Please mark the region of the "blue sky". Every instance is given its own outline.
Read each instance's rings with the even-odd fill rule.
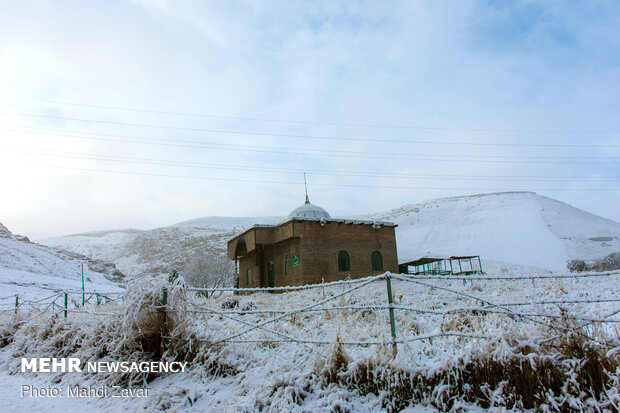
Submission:
[[[527,1],[303,2],[263,1],[259,2],[141,1],[62,2],[42,1],[5,2],[0,8],[0,147],[4,202],[0,203],[0,221],[15,231],[36,237],[126,227],[151,228],[201,216],[218,215],[284,215],[303,201],[303,170],[307,171],[311,200],[337,216],[364,214],[438,197],[508,190],[532,190],[618,221],[620,196],[620,7],[616,1]]]

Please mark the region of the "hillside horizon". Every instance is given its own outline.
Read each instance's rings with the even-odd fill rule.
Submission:
[[[211,225],[215,221],[232,219],[237,220],[241,223],[250,220],[256,220],[260,223],[264,223],[272,222],[277,223],[286,218],[286,215],[207,215],[177,222],[172,224],[143,229],[129,227],[123,228],[117,228],[102,230],[91,230],[66,234],[62,235],[42,237],[30,237],[35,241],[43,241],[48,239],[52,239],[75,236],[104,236],[113,233],[140,233],[175,226],[197,226],[203,221],[208,221]],[[530,194],[553,200],[595,216],[616,223],[620,223],[611,218],[596,214],[581,208],[577,208],[569,203],[557,200],[553,198],[541,195],[534,191],[500,191],[496,192],[480,193],[475,194],[433,198],[417,202],[408,203],[400,206],[375,212],[353,215],[337,215],[332,218],[339,219],[349,218],[354,219],[370,219],[369,217],[376,216],[406,207],[442,200],[442,201],[463,199],[463,198],[492,196],[512,194]],[[28,234],[20,234],[22,235],[31,236]]]
[[[616,222],[576,208],[562,202],[530,192],[501,192],[435,199],[406,205],[377,213],[346,218],[395,222],[399,262],[424,256],[479,255],[496,270],[510,269],[514,265],[536,268],[542,271],[563,270],[568,260],[576,258],[594,260],[620,249],[620,224]],[[255,224],[276,224],[284,220],[285,216],[241,217],[224,217],[213,216],[193,219],[150,230],[127,230],[92,232],[40,240],[45,244],[81,253],[85,255],[115,262],[124,273],[135,274],[144,272],[165,273],[172,267],[182,269],[189,258],[202,253],[224,254],[227,240],[237,233]]]

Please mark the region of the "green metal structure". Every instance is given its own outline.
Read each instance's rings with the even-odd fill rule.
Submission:
[[[406,262],[399,264],[399,272],[403,274],[420,275],[458,275],[481,274],[483,273],[480,256],[452,256],[447,258],[431,257],[423,257],[416,260]]]

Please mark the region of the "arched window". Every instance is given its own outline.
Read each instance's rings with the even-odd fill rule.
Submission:
[[[247,284],[249,287],[252,283],[252,272],[250,267],[248,267],[247,272]]]
[[[338,254],[338,270],[341,271],[349,271],[350,269],[350,259],[349,255],[346,250],[341,250]]]
[[[378,251],[374,251],[371,255],[372,267],[372,271],[383,271],[383,265],[382,256],[380,252]]]
[[[291,264],[289,255],[286,255],[284,261],[285,275],[290,275],[291,268]]]

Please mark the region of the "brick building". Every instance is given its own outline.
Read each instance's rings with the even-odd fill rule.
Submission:
[[[237,262],[239,287],[276,287],[335,281],[348,277],[355,278],[382,273],[386,271],[398,272],[398,266],[395,233],[395,224],[386,222],[334,219],[321,207],[311,204],[306,195],[306,202],[291,212],[286,220],[276,225],[255,225],[234,237],[228,241],[228,257]]]

